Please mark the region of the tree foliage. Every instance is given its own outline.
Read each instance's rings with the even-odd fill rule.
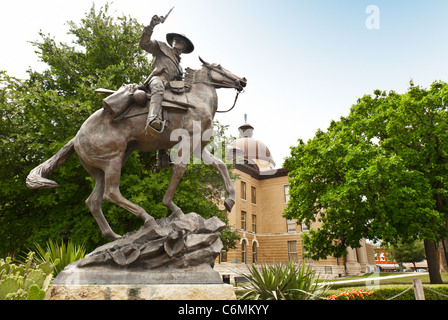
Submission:
[[[413,263],[415,270],[416,268],[416,263],[421,261],[425,259],[425,250],[424,245],[422,241],[414,241],[406,243],[400,241],[395,245],[386,247],[388,252],[390,253],[393,259],[400,263]]]
[[[448,84],[435,81],[428,90],[411,83],[407,93],[401,94],[392,91],[388,93],[376,90],[373,95],[365,95],[352,106],[349,116],[333,121],[326,132],[320,130],[306,143],[300,140],[297,146],[291,148],[291,156],[285,161],[285,166],[290,169],[290,200],[284,215],[290,219],[295,218],[309,225],[316,220],[321,224],[319,228],[311,230],[304,238],[304,244],[312,258],[324,258],[330,255],[340,257],[346,254],[346,247],[358,248],[360,239],[382,240],[394,244],[399,240],[407,241],[421,239],[433,243],[446,236],[448,176],[448,124],[447,120]]]
[[[108,5],[97,10],[94,5],[79,23],[69,22],[69,33],[73,39],[72,43],[59,43],[48,34],[40,33],[40,40],[33,42],[40,60],[46,63],[47,69],[42,72],[28,70],[29,78],[25,80],[15,79],[4,72],[0,72],[0,177],[0,256],[16,253],[35,242],[44,243],[50,238],[55,241],[72,239],[74,243],[86,243],[87,249],[91,250],[104,242],[94,220],[84,203],[92,190],[94,181],[83,169],[78,159],[74,156],[52,174],[51,178],[61,184],[57,190],[28,190],[24,183],[29,171],[53,155],[73,137],[83,122],[96,110],[102,107],[101,100],[105,97],[93,92],[97,88],[117,89],[125,83],[141,83],[150,74],[152,67],[147,54],[138,46],[143,26],[131,17],[114,17],[110,15]],[[171,177],[171,170],[156,171],[155,153],[133,153],[124,168],[121,183],[121,189],[125,197],[143,207],[157,219],[168,214],[168,210],[160,204]],[[176,193],[174,201],[187,212],[193,211],[205,216],[223,215],[216,203],[220,197],[219,193],[224,187],[221,177],[215,169],[203,164],[189,167]],[[122,209],[104,202],[103,209],[107,218],[115,232],[123,234],[140,226],[141,221]],[[225,132],[225,127],[217,124],[218,131]]]

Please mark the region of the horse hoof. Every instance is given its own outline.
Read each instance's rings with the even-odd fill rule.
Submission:
[[[235,203],[235,201],[229,198],[227,198],[224,202],[225,207],[228,212],[232,212],[231,211]]]
[[[117,240],[122,238],[121,236],[117,234],[112,231],[106,231],[108,232],[103,232],[102,235],[104,238],[112,240]]]
[[[144,223],[144,228],[149,228],[153,226],[157,225],[157,224],[156,220],[152,217],[148,218]]]
[[[172,214],[178,218],[179,218],[183,216],[184,216],[184,215],[183,211],[179,208],[177,208]]]
[[[184,214],[183,212],[180,208],[176,208],[169,217],[170,220],[178,219],[182,217]]]

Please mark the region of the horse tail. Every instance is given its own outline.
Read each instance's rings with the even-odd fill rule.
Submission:
[[[74,139],[72,139],[63,147],[52,157],[38,166],[32,170],[30,172],[26,179],[26,184],[28,188],[35,189],[45,189],[56,188],[60,185],[54,181],[45,178],[48,176],[61,165],[67,160],[68,160],[75,150],[74,147]]]

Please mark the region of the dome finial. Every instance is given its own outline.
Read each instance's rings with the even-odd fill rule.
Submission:
[[[240,137],[241,138],[245,137],[248,138],[252,138],[254,128],[249,124],[247,122],[247,114],[244,114],[244,118],[245,122],[243,125],[239,127]]]

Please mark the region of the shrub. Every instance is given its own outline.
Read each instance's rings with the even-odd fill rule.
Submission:
[[[248,267],[249,274],[244,274],[250,283],[250,286],[246,287],[243,294],[238,298],[242,300],[305,300],[322,299],[329,287],[318,283],[319,279],[315,271],[313,271],[311,266],[305,266],[305,263],[298,267],[292,262],[286,265],[279,263],[275,263],[271,265],[262,265],[259,269],[254,265]]]
[[[7,257],[6,260],[0,260],[0,300],[43,300],[46,292],[53,278],[54,264],[58,263],[57,259],[53,264],[49,262],[44,262],[38,265],[33,262],[34,254],[35,253],[31,252],[26,257],[25,264],[13,264],[11,258]]]

